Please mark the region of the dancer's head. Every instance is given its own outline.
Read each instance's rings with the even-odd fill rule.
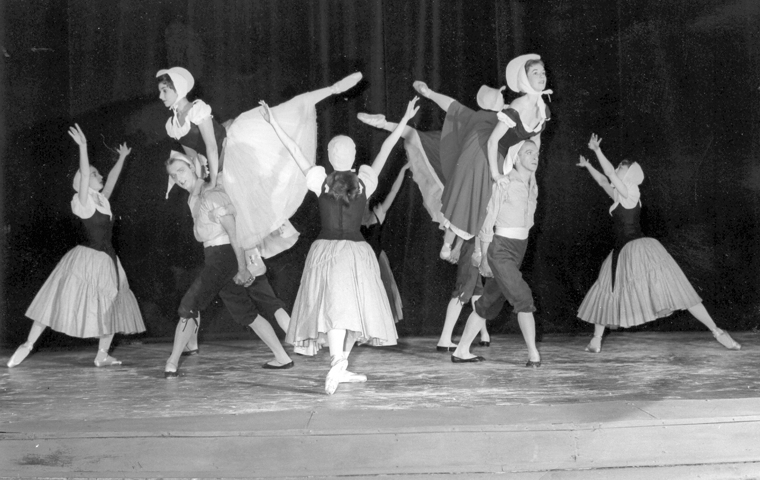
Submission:
[[[616,174],[620,180],[627,184],[639,186],[643,182],[644,178],[643,170],[637,162],[626,159],[619,163],[616,169]]]
[[[517,153],[517,157],[515,163],[515,168],[519,171],[528,171],[532,173],[536,171],[539,163],[539,148],[532,140],[525,140],[521,145]]]
[[[483,85],[479,90],[476,97],[478,106],[484,110],[501,111],[505,104],[502,92],[507,87],[501,87],[500,89],[496,89]]]
[[[159,97],[168,108],[172,108],[191,91],[194,85],[194,79],[191,73],[187,70],[181,67],[173,67],[168,69],[164,69],[157,72],[156,76],[158,80]]]
[[[510,61],[506,68],[506,78],[509,88],[516,93],[539,94],[546,89],[546,76],[544,64],[539,55],[535,54],[525,54]]]
[[[330,163],[335,171],[346,171],[350,170],[355,160],[356,150],[355,144],[350,137],[343,135],[339,135],[330,140],[328,147],[328,156]]]
[[[169,158],[166,160],[165,164],[169,178],[169,184],[166,195],[175,183],[189,192],[192,192],[196,185],[199,178],[201,178],[202,168],[200,164],[197,160],[194,162],[184,154],[176,151],[172,151]]]
[[[89,188],[97,192],[98,192],[104,188],[103,179],[102,175],[99,172],[94,166],[90,166],[89,181]],[[77,170],[72,183],[73,187],[75,191],[79,192],[81,181],[81,171]]]

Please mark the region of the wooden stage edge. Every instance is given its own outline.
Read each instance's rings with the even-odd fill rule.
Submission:
[[[183,364],[184,377],[168,382],[154,362],[165,354],[169,345],[128,345],[118,350],[126,365],[108,370],[85,366],[93,351],[38,352],[18,367],[0,372],[0,478],[260,478],[521,479],[760,479],[760,397],[758,389],[756,334],[735,335],[746,347],[738,353],[715,348],[705,334],[693,333],[610,336],[601,355],[583,354],[584,339],[551,335],[540,347],[546,363],[539,369],[525,369],[516,360],[522,353],[518,336],[495,336],[491,348],[480,350],[490,361],[474,366],[453,365],[445,355],[434,353],[435,338],[414,338],[388,349],[358,348],[354,365],[371,377],[367,384],[346,386],[330,397],[319,392],[327,360],[325,352],[314,358],[296,357],[296,368],[275,374],[254,368],[267,355],[259,341],[204,343],[201,355]],[[230,366],[228,357],[239,358],[244,347],[249,353],[242,365]],[[279,406],[267,396],[282,397]]]

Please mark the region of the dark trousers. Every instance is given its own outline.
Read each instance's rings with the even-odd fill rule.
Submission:
[[[178,315],[183,318],[198,318],[199,313],[208,306],[218,293],[227,309],[236,323],[246,326],[251,324],[259,314],[270,320],[274,320],[274,314],[279,308],[284,308],[284,304],[274,293],[265,275],[257,276],[252,285],[246,288],[232,281],[238,270],[237,259],[230,244],[204,248],[204,268],[183,297],[178,308]]]
[[[475,309],[478,315],[487,320],[491,320],[497,316],[507,300],[512,306],[515,313],[528,312],[534,312],[535,308],[531,289],[524,280],[519,269],[523,260],[527,246],[528,240],[518,240],[494,235],[493,240],[487,252],[489,265],[494,276],[486,279],[482,296],[475,304]]]

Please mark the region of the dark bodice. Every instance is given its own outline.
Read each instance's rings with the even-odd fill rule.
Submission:
[[[615,249],[619,251],[627,242],[644,237],[640,225],[640,214],[641,208],[638,204],[634,209],[628,209],[619,204],[613,211],[612,214],[616,239],[615,244]]]
[[[363,182],[359,181],[362,186],[362,193],[359,195],[347,205],[342,201],[335,198],[327,193],[322,193],[318,198],[321,221],[321,231],[317,239],[332,240],[340,240],[365,241],[360,230],[366,202],[367,202],[366,191]],[[325,185],[323,183],[321,192],[325,192]]]
[[[369,226],[361,226],[361,232],[363,236],[366,241],[372,248],[376,255],[379,256],[381,251],[382,230],[382,226],[378,218],[377,222]],[[373,211],[372,215],[377,218]]]
[[[84,225],[87,237],[87,241],[83,244],[90,248],[106,253],[114,259],[116,255],[111,242],[112,236],[113,222],[109,216],[95,209],[95,213],[90,217],[85,219],[79,218]]]
[[[180,138],[179,142],[184,146],[191,148],[197,152],[207,157],[206,146],[200,131],[199,126],[191,122],[190,125],[190,129],[187,134]],[[219,170],[222,171],[222,152],[224,139],[226,138],[226,129],[212,117],[211,119],[214,130],[214,135],[216,140],[218,153],[220,160]]]

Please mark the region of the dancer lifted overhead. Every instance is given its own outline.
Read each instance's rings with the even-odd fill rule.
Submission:
[[[99,338],[98,352],[94,361],[97,367],[120,365],[120,361],[108,355],[114,333],[134,334],[144,332],[145,328],[136,299],[130,289],[125,273],[112,245],[113,216],[109,201],[127,156],[132,152],[124,142],[118,149],[119,156],[104,185],[100,173],[89,162],[86,137],[79,125],[69,128],[69,134],[79,147],[79,168],[73,180],[74,195],[71,202],[72,211],[84,224],[87,236],[87,242],[72,249],[63,257],[41,288],[26,312],[26,316],[34,321],[26,342],[19,347],[7,363],[8,368],[17,366],[26,358],[42,333],[47,327],[70,336],[80,338]]]
[[[447,177],[452,172],[456,158],[450,155],[441,155],[441,131],[419,131],[412,127],[406,126],[403,130],[402,135],[413,178],[419,187],[422,195],[423,204],[433,220],[446,230],[447,221],[441,213],[442,204],[441,200]],[[457,347],[452,341],[453,330],[465,303],[477,300],[482,293],[482,281],[477,267],[472,265],[471,258],[476,246],[475,236],[464,242],[461,237],[456,237],[456,242],[447,261],[457,264],[457,276],[455,286],[450,299],[440,337],[436,349],[440,352],[452,351]],[[421,82],[416,82],[416,87],[437,100],[442,106],[456,102],[459,107],[449,109],[446,121],[450,124],[465,122],[474,116],[495,118],[495,114],[505,106],[501,90],[482,85],[477,95],[477,103],[481,110],[476,112],[465,107],[451,98],[432,92]],[[387,121],[382,114],[372,115],[365,113],[358,113],[359,120],[372,126],[392,132],[398,125]],[[484,324],[480,334],[480,346],[490,346],[490,337]]]
[[[609,210],[613,218],[616,238],[614,249],[603,263],[598,278],[586,295],[578,311],[578,317],[595,325],[594,336],[586,348],[588,352],[597,353],[601,351],[603,334],[606,326],[615,326],[625,328],[643,324],[670,315],[673,311],[686,309],[699,321],[710,329],[717,341],[728,349],[739,350],[742,346],[734,341],[728,333],[718,328],[702,303],[701,299],[675,261],[656,239],[643,236],[639,222],[641,205],[639,187],[644,179],[644,172],[638,163],[624,160],[615,168],[603,153],[599,143],[603,140],[593,133],[587,146],[595,153],[604,174],[597,171],[585,157],[581,156],[577,166],[586,168],[593,178],[614,201]]]
[[[200,314],[218,293],[236,323],[250,327],[274,353],[275,359],[262,365],[266,369],[290,369],[294,364],[281,345],[269,322],[261,316],[264,315],[285,325],[289,324],[289,318],[284,309],[284,304],[274,294],[262,270],[250,272],[243,251],[237,241],[235,209],[221,184],[212,187],[204,181],[200,162],[174,150],[166,163],[167,172],[175,183],[189,192],[188,205],[193,216],[195,239],[204,244],[204,267],[181,301],[178,312],[180,318],[176,329],[172,353],[166,363],[165,378],[177,378],[180,357],[191,338],[196,334],[200,324]]]
[[[296,300],[286,342],[308,348],[313,355],[324,343],[328,344],[331,357],[331,367],[325,379],[325,392],[332,395],[340,383],[366,381],[366,376],[347,372],[348,356],[356,341],[378,345],[396,345],[397,335],[390,307],[381,281],[378,263],[373,251],[361,235],[360,226],[367,199],[376,189],[378,175],[382,170],[391,151],[406,124],[418,111],[416,96],[410,103],[397,129],[386,139],[371,166],[361,165],[358,175],[351,171],[356,151],[353,141],[348,137],[340,135],[332,139],[328,146],[329,161],[334,171],[327,176],[324,167],[312,165],[279,124],[275,114],[262,102],[266,110],[264,116],[290,153],[305,177],[308,186],[318,197],[322,229],[309,251]]]

